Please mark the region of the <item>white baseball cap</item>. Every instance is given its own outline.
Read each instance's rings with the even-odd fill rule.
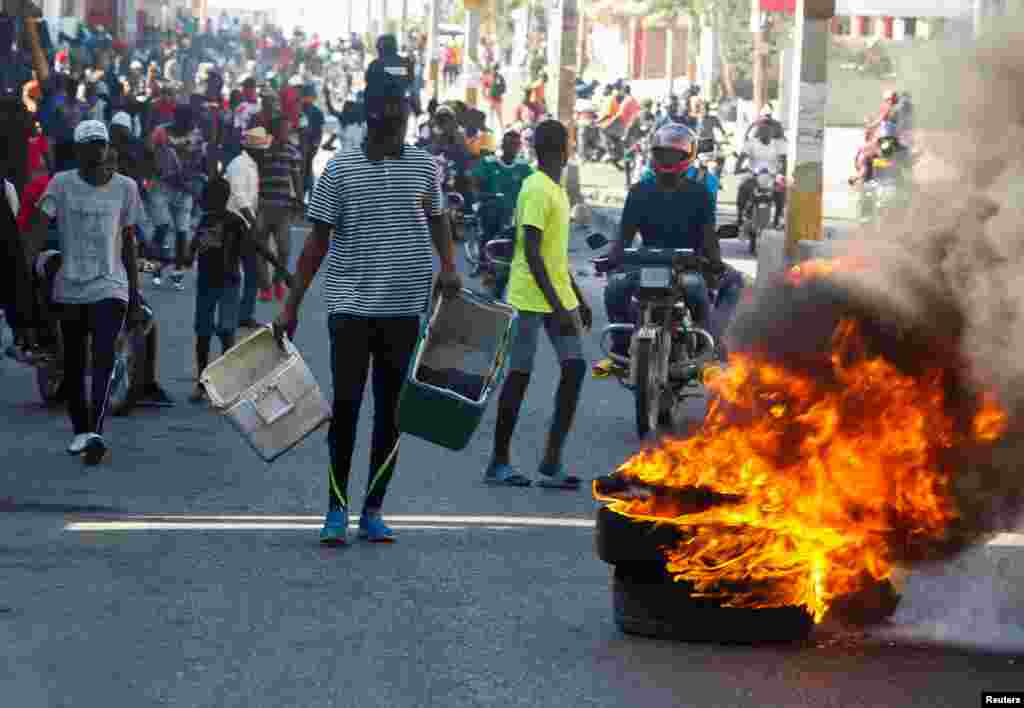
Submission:
[[[121,111],[114,115],[111,120],[111,127],[118,126],[129,129],[132,129],[132,119],[127,112]]]
[[[109,133],[106,126],[100,121],[96,120],[86,120],[79,123],[74,132],[74,143],[79,144],[97,142],[109,143]]]

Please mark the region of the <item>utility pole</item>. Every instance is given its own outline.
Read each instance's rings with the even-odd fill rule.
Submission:
[[[825,114],[828,92],[827,62],[830,37],[829,25],[835,11],[835,0],[797,0],[794,60],[792,82],[792,105],[794,109],[790,111],[789,132],[790,139],[788,161],[789,179],[786,230],[786,257],[791,263],[798,258],[798,243],[803,240],[821,240],[823,228],[823,189]]]
[[[766,41],[763,22],[763,14],[760,8],[760,0],[751,0],[750,30],[753,36],[753,100],[755,111],[759,112],[767,101],[766,80]]]
[[[548,52],[548,65],[554,68],[555,75],[550,77],[546,92],[551,112],[568,129],[570,141],[570,155],[575,156],[576,129],[574,112],[575,104],[575,82],[577,74],[577,55],[579,36],[579,23],[578,0],[554,0],[549,13]],[[579,165],[573,156],[567,167],[565,179],[566,190],[573,204],[582,202],[579,175]]]
[[[477,103],[479,85],[482,75],[479,63],[479,48],[481,17],[481,0],[464,0],[466,11],[466,43],[465,47],[463,73],[466,83],[466,104],[471,107],[476,107]]]
[[[401,23],[400,28],[401,38],[400,45],[404,53],[408,54],[409,49],[408,44],[408,29],[407,25],[408,19],[408,0],[402,0]]]
[[[431,84],[434,98],[438,99],[440,95],[439,46],[440,0],[430,0],[429,5],[427,58],[429,62],[429,80]]]

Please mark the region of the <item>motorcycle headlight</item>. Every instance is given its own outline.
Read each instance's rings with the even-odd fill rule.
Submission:
[[[765,190],[774,188],[774,179],[772,175],[767,173],[760,173],[756,178],[758,187]]]

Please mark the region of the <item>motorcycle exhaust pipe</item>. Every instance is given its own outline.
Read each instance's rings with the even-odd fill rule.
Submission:
[[[700,373],[700,369],[713,361],[715,350],[715,342],[713,336],[705,330],[700,328],[688,328],[687,333],[695,334],[706,340],[708,346],[695,358],[683,362],[669,363],[669,377],[675,379],[692,378]]]

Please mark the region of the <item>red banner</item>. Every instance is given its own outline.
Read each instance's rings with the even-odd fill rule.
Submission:
[[[769,12],[777,12],[789,14],[795,14],[796,6],[796,0],[760,0],[760,7],[762,11]]]

